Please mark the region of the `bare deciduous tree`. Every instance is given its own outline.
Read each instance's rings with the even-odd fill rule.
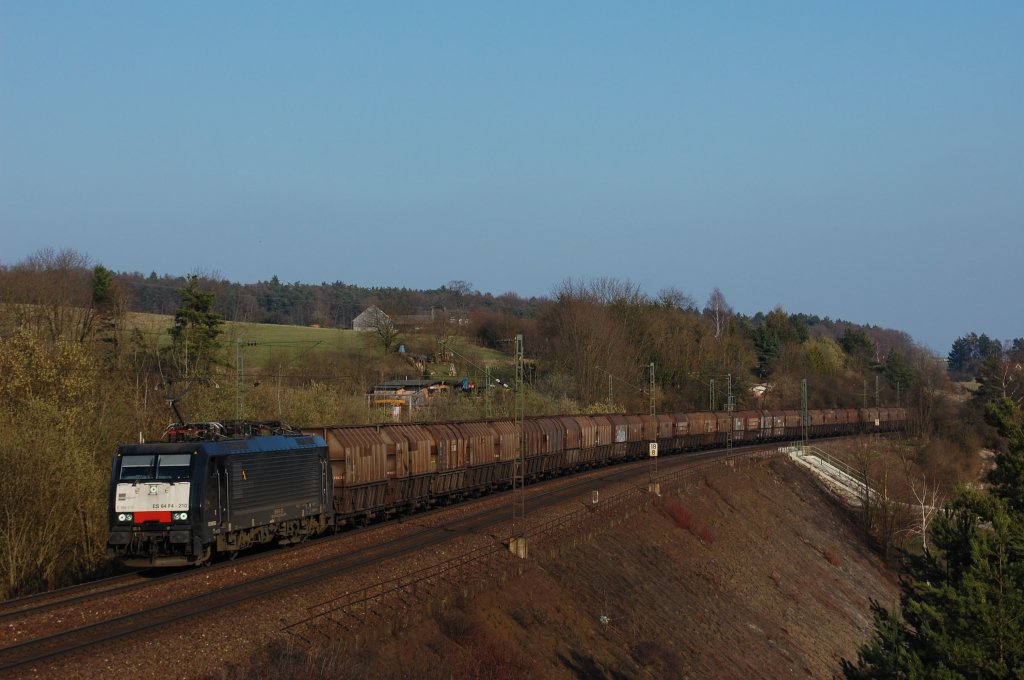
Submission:
[[[705,306],[704,311],[705,316],[711,321],[714,331],[714,336],[716,340],[720,340],[727,329],[733,310],[726,300],[724,295],[717,286],[711,293]]]
[[[682,311],[697,311],[697,306],[696,300],[691,295],[680,290],[674,287],[668,287],[660,290],[657,297],[657,301],[661,306]]]
[[[567,280],[556,292],[556,302],[547,312],[542,320],[543,334],[547,339],[545,351],[559,371],[573,378],[576,396],[584,406],[597,402],[607,402],[608,373],[617,379],[633,385],[642,384],[646,363],[639,354],[636,346],[629,342],[628,319],[613,312],[611,305],[605,302],[604,295],[610,291],[608,280],[590,287]],[[632,397],[635,390],[631,388],[620,394]]]
[[[375,307],[372,312],[371,324],[374,332],[380,341],[385,354],[389,353],[397,341],[399,333],[398,328],[390,316],[378,308]]]
[[[911,533],[919,533],[922,538],[922,548],[926,551],[928,550],[927,537],[928,528],[931,521],[943,504],[943,499],[939,483],[928,480],[926,475],[922,473],[919,480],[915,477],[910,477],[909,481],[910,487],[919,508],[919,515],[911,525]]]
[[[14,325],[26,324],[43,329],[51,342],[63,337],[78,342],[85,340],[91,333],[95,317],[90,302],[90,261],[88,257],[70,249],[57,251],[49,247],[35,253],[5,272],[3,291],[0,301],[9,303],[6,311]]]

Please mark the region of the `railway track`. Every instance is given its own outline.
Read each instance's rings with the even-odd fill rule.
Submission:
[[[81,605],[92,601],[115,596],[128,596],[134,591],[147,588],[157,581],[165,583],[191,578],[196,570],[190,567],[174,571],[160,570],[142,570],[67,587],[56,590],[6,601],[0,604],[0,630],[17,620],[65,607]],[[210,571],[243,565],[250,560],[260,559],[264,554],[258,552],[240,557],[230,562],[224,562],[204,567]],[[1,655],[4,648],[0,648]]]
[[[457,537],[484,535],[498,542],[507,532],[502,527],[512,519],[506,504],[473,512],[473,504],[496,498],[496,495],[457,506],[471,512],[433,526],[422,526],[429,515],[453,508],[442,508],[418,515],[415,519],[393,520],[412,528],[398,538],[308,561],[262,576],[215,589],[179,597],[163,603],[25,640],[0,648],[0,674],[7,675],[18,671],[33,674],[55,670],[54,664],[77,652],[112,644],[129,636],[137,636],[187,620],[192,620],[242,604],[347,574],[382,561],[413,554]],[[561,478],[532,486],[527,502],[531,512],[581,498],[644,473],[649,469],[649,462],[639,461],[596,471],[580,476]],[[144,582],[110,579],[109,587],[89,592],[77,592],[72,589],[54,599],[33,604],[30,598],[10,603],[13,608],[0,613],[0,621],[40,612],[72,608],[90,600],[119,596],[143,590],[152,580]],[[720,450],[662,458],[659,464],[660,475],[688,467],[696,468],[771,448],[762,444],[728,451]],[[158,582],[214,572],[218,567],[237,566],[241,559],[205,569],[192,570],[162,578]],[[345,534],[330,540],[344,541],[352,535],[389,526],[385,524]]]
[[[34,595],[8,600],[0,604],[0,629],[12,620],[69,605],[81,603],[107,595],[113,592],[124,593],[146,585],[151,581],[138,573],[130,573],[88,582]]]

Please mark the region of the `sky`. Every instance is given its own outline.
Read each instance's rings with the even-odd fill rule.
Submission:
[[[973,331],[1001,339],[1024,336],[1024,13],[1023,2],[559,2],[50,2],[0,0],[0,264],[10,266],[45,248],[72,249],[117,272],[202,273],[240,282],[280,281],[434,288],[459,279],[484,292],[550,296],[561,282],[614,278],[635,283],[651,295],[673,286],[703,303],[716,286],[741,314],[783,309],[903,330],[942,356],[957,337]]]

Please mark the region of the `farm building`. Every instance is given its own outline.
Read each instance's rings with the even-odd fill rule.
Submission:
[[[375,331],[383,324],[392,324],[390,317],[376,306],[370,306],[356,317],[353,321],[353,330],[365,332],[370,332]]]

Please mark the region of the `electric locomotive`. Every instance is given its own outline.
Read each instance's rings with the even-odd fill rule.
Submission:
[[[293,544],[333,526],[333,487],[328,449],[322,437],[304,435],[279,422],[240,422],[173,424],[165,433],[167,441],[120,446],[113,460],[109,500],[110,533],[107,552],[132,567],[161,567],[203,564],[219,553],[234,557],[239,551],[261,543]]]

